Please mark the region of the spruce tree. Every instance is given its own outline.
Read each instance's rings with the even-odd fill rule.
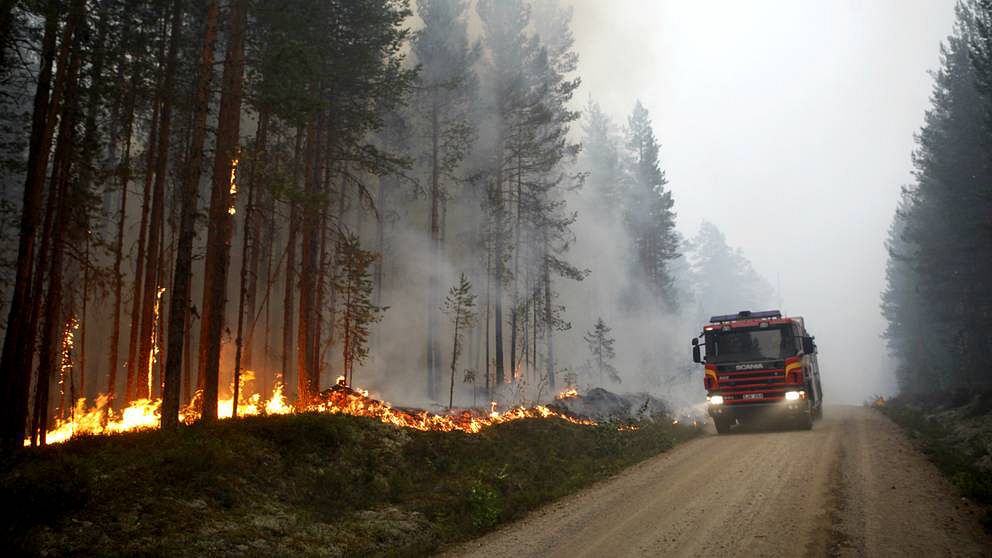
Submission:
[[[352,385],[355,364],[363,364],[368,355],[368,341],[371,326],[380,320],[382,313],[387,309],[376,306],[372,301],[374,287],[370,267],[377,258],[376,254],[362,249],[358,237],[353,234],[345,234],[339,239],[336,249],[336,265],[339,271],[335,279],[335,288],[340,298],[340,308],[336,318],[342,345],[343,373],[347,385]]]
[[[631,235],[637,271],[647,283],[650,292],[670,308],[675,308],[677,304],[672,287],[673,282],[668,263],[678,256],[678,239],[675,229],[674,201],[671,192],[665,188],[667,181],[660,165],[659,156],[660,146],[655,136],[647,109],[638,100],[628,120],[626,145],[630,158],[627,171],[628,183],[625,193],[625,219]]]
[[[600,382],[607,379],[615,383],[621,383],[621,379],[617,370],[612,364],[616,356],[614,345],[616,340],[610,335],[612,331],[600,316],[594,325],[593,329],[586,333],[583,337],[587,344],[590,354],[590,359],[587,364],[587,368],[599,378]]]
[[[472,291],[472,285],[463,272],[459,278],[458,284],[451,287],[441,309],[451,322],[453,327],[451,360],[450,367],[449,402],[448,409],[453,407],[453,393],[457,364],[462,352],[465,331],[470,330],[475,324],[477,318],[476,305],[476,296]]]

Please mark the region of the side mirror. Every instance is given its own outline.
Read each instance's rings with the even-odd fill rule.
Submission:
[[[814,354],[816,350],[815,344],[813,342],[813,338],[808,336],[802,338],[802,349],[805,354]]]
[[[699,342],[698,338],[695,337],[691,339],[691,345],[696,346],[700,343]]]
[[[692,355],[694,363],[701,363],[702,361],[700,349],[698,343],[693,345],[692,350]]]

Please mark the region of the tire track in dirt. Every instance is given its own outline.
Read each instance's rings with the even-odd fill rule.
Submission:
[[[992,555],[992,547],[975,520],[935,469],[908,442],[891,422],[876,412],[858,407],[830,407],[812,431],[751,431],[722,436],[704,436],[633,467],[582,492],[569,496],[489,535],[448,550],[447,556],[521,557],[526,556],[787,556]]]

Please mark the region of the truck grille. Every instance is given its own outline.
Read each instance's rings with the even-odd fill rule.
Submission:
[[[711,393],[722,395],[726,402],[733,404],[755,404],[782,399],[787,388],[784,367],[784,363],[770,363],[782,366],[777,369],[773,368],[741,371],[717,370],[717,387]]]

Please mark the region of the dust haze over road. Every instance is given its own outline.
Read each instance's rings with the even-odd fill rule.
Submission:
[[[870,408],[831,406],[812,431],[756,431],[717,436],[705,436],[642,463],[590,489],[558,501],[501,530],[452,550],[450,556],[509,557],[538,556],[584,557],[625,556],[988,556],[992,549],[977,523],[971,504],[961,501],[943,477],[911,446],[895,425]]]
[[[579,97],[590,95],[619,118],[630,113],[632,99],[639,98],[651,112],[662,147],[661,160],[675,198],[678,228],[690,238],[704,218],[716,225],[752,260],[758,272],[780,287],[784,311],[805,316],[820,345],[824,387],[828,400],[860,403],[869,393],[892,393],[896,387],[881,335],[885,324],[879,313],[879,294],[883,287],[886,253],[883,244],[902,185],[911,182],[913,135],[922,124],[933,82],[928,71],[939,67],[938,44],[952,31],[954,0],[801,1],[781,0],[732,1],[570,0],[583,81]]]

